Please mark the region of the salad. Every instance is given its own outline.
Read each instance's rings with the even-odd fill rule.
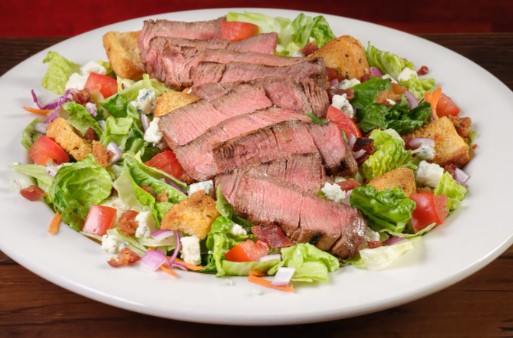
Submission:
[[[467,192],[468,175],[461,169],[471,159],[473,133],[469,119],[460,115],[460,109],[428,74],[429,70],[370,43],[363,50],[369,71],[362,76],[345,78],[328,74],[330,104],[325,117],[309,114],[313,124],[335,123],[359,167],[355,174],[332,176],[316,193],[317,197],[356,208],[365,217],[367,224],[363,242],[356,255],[340,257],[316,247],[315,241],[303,243],[289,240],[278,226],[265,228],[275,233],[270,237],[262,234],[262,226],[252,223],[236,210],[213,180],[197,181],[187,179],[179,160],[166,142],[155,110],[158,99],[176,90],[145,73],[139,80],[124,79],[114,72],[109,61],[94,61],[80,65],[55,52],[49,52],[43,61],[49,67],[42,81],[43,88],[59,95],[53,102],[41,103],[36,91],[31,91],[35,106],[23,108],[38,116],[23,130],[21,142],[27,151],[30,163],[12,165],[21,195],[32,201],[44,201],[55,213],[48,230],[57,234],[61,222],[98,243],[108,256],[106,260],[113,267],[140,265],[152,271],[163,270],[172,275],[182,270],[226,276],[246,276],[251,282],[284,291],[292,291],[294,283],[314,283],[328,280],[330,273],[348,265],[366,269],[384,269],[401,256],[412,250],[415,240],[444,222],[460,205]],[[323,16],[311,17],[302,14],[293,20],[248,12],[227,14],[224,38],[232,41],[245,39],[257,34],[277,32],[276,54],[287,57],[319,55],[336,39]],[[196,224],[199,219],[209,219],[208,226],[196,231],[191,224]],[[277,245],[269,238],[278,238],[287,244]]]

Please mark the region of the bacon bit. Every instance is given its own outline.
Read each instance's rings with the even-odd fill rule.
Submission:
[[[360,184],[360,183],[352,178],[337,182],[336,184],[339,185],[342,190],[347,191],[351,190],[361,185]]]
[[[281,248],[290,246],[294,243],[285,235],[283,231],[279,226],[273,225],[269,225],[267,226],[253,226],[251,229],[252,233],[260,240],[264,242],[270,246],[276,248]]]
[[[160,269],[161,269],[167,273],[173,276],[177,277],[177,275],[176,271],[172,269],[164,264],[163,263],[160,267]]]
[[[308,56],[312,54],[317,50],[318,50],[318,47],[315,41],[312,41],[308,43],[302,48],[301,52],[304,56]]]
[[[371,249],[374,248],[376,248],[382,246],[382,242],[380,241],[368,241],[367,243],[367,247]]]
[[[428,67],[423,65],[424,66],[421,66],[417,72],[418,75],[420,76],[427,75],[429,73],[429,69]]]
[[[82,90],[72,91],[71,93],[71,97],[73,101],[78,103],[84,105],[89,102],[91,102],[91,94],[89,90],[88,89],[84,89]]]
[[[155,197],[155,195],[152,189],[150,189],[152,188],[146,185],[141,185],[140,188],[141,188],[150,194]]]
[[[131,265],[135,263],[140,260],[141,257],[131,250],[125,247],[121,249],[116,257],[111,258],[108,262],[109,265],[113,267],[121,267]]]
[[[45,191],[35,185],[32,185],[28,187],[20,190],[20,194],[25,198],[31,201],[38,201],[43,199],[45,195]]]
[[[48,233],[53,234],[57,234],[59,231],[59,229],[62,217],[61,217],[60,213],[56,212],[50,223],[48,230]]]
[[[325,67],[328,80],[329,81],[336,79],[338,79],[338,73],[337,69],[328,67]]]
[[[138,214],[139,213],[133,210],[128,210],[121,214],[121,215],[118,220],[118,229],[125,234],[129,236],[131,236],[135,235],[137,227],[138,227],[138,223],[139,222],[135,221],[135,218]]]
[[[448,118],[450,119],[454,126],[459,136],[460,136],[465,139],[469,137],[471,130],[471,118],[467,117],[458,117],[450,116],[449,114]]]
[[[178,258],[175,258],[174,261],[175,262],[186,267],[188,270],[195,271],[200,271],[204,269],[204,267],[191,264],[187,263],[184,261]]]
[[[159,202],[168,202],[169,200],[168,196],[167,195],[166,191],[163,191],[156,196],[156,200]]]
[[[92,128],[88,128],[86,132],[85,132],[83,136],[85,140],[89,141],[90,142],[95,141],[93,140],[98,140],[97,136],[95,132]]]
[[[96,162],[105,168],[108,166],[109,154],[107,150],[100,141],[93,141],[92,144],[92,150],[93,156]]]
[[[249,272],[248,279],[249,282],[257,284],[264,287],[271,288],[282,291],[293,292],[294,290],[293,286],[289,285],[285,286],[278,286],[272,285],[271,281],[260,277],[265,276],[265,275],[257,271],[253,270]]]
[[[365,73],[359,80],[361,81],[359,82],[364,82],[372,78],[373,76],[369,73]]]
[[[353,146],[353,152],[356,152],[362,149],[366,150],[365,151],[365,154],[359,157],[357,160],[358,165],[360,165],[371,155],[375,152],[375,149],[373,145],[373,140],[369,138],[357,138],[354,145]]]
[[[385,89],[376,97],[375,102],[379,104],[383,104],[389,106],[391,105],[389,101],[388,100],[396,101],[400,101],[402,97],[402,94],[400,94],[396,93],[394,89]]]
[[[52,110],[42,109],[31,107],[26,106],[22,106],[23,109],[29,112],[33,113],[37,115],[45,116],[49,114]]]

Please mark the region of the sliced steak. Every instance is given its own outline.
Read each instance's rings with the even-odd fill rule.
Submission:
[[[193,69],[191,76],[194,84],[194,88],[206,83],[217,83],[241,81],[248,81],[256,79],[274,76],[281,77],[291,77],[297,79],[303,79],[313,77],[326,78],[325,68],[322,59],[318,58],[313,60],[306,61],[287,66],[276,67],[246,63],[236,63],[224,64],[209,62],[203,62]]]
[[[230,118],[211,128],[203,134],[185,145],[177,146],[173,149],[176,155],[178,160],[188,175],[192,178],[199,181],[208,179],[222,172],[218,167],[214,159],[213,149],[218,144],[226,141],[284,121],[301,121],[308,122],[309,118],[292,111],[285,110],[280,108],[271,107],[266,109],[247,114],[237,116]]]
[[[221,36],[221,30],[220,23],[226,20],[222,17],[214,20],[189,22],[165,20],[145,20],[139,36],[139,46],[141,53],[141,57],[144,61],[144,55],[149,48],[150,42],[155,36],[178,37],[190,39],[205,40],[220,38]]]
[[[288,77],[275,77],[273,76],[254,80],[244,83],[255,85],[263,86],[268,96],[274,105],[284,108],[296,110],[306,113],[312,112],[319,117],[325,117],[330,101],[327,93],[325,80],[309,78],[303,79],[296,79]],[[237,86],[245,82],[226,82],[224,83],[208,83],[195,88],[194,94],[206,100],[211,100],[226,94]]]
[[[343,138],[339,129],[334,123],[329,122],[324,125],[312,124],[310,126],[310,132],[314,141],[322,156],[326,167],[331,173],[336,174],[348,175],[352,176],[357,172],[358,166],[351,150]]]
[[[270,107],[272,103],[267,97],[265,92],[262,88],[253,86],[241,85],[227,95],[218,98],[212,101],[201,100],[175,110],[161,118],[159,122],[159,127],[163,134],[169,146],[173,149],[177,146],[184,145],[198,137],[204,133],[210,128],[234,116],[250,113],[262,109]]]
[[[199,63],[204,62],[212,62],[224,64],[237,63],[243,63],[278,67],[291,65],[306,61],[306,58],[293,58],[255,52],[245,52],[235,51],[228,48],[224,49],[201,49],[190,47],[184,47],[169,45],[158,55],[155,53],[146,55],[146,69],[148,73],[168,85],[177,88],[189,87],[193,84],[191,75]],[[154,38],[150,44],[153,45]]]
[[[297,154],[317,153],[317,149],[308,129],[308,124],[301,122],[294,121],[292,122],[285,122],[273,125],[218,144],[213,149],[214,159],[219,172],[227,172],[235,169],[258,164]]]
[[[280,183],[268,177],[256,176],[245,174],[225,174],[216,178],[216,184],[221,186],[222,193],[234,207],[236,212],[257,225],[279,225],[289,238],[302,243],[309,242],[323,250],[330,251],[341,258],[353,256],[362,244],[366,226],[366,222],[357,209],[347,205],[319,198],[315,196],[302,193],[294,188]]]

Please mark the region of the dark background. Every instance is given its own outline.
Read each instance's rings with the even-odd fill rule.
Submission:
[[[448,33],[513,32],[513,0],[507,0],[391,0],[387,1],[369,0],[327,0],[264,1],[248,0],[243,1],[229,0],[214,1],[210,0],[116,0],[70,0],[66,1],[56,0],[3,0],[0,4],[0,36],[8,37],[37,36],[54,36],[58,37],[71,36],[112,23],[138,17],[161,13],[204,8],[243,7],[262,7],[283,8],[319,12],[338,15],[359,19],[395,28],[415,34],[432,33]]]

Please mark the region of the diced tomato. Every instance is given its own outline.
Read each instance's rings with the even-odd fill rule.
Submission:
[[[408,197],[416,202],[416,207],[412,214],[412,224],[415,232],[419,231],[431,224],[434,223],[438,225],[442,223],[448,215],[447,196],[443,195],[435,195],[430,192],[422,192],[413,194]]]
[[[35,201],[42,200],[45,195],[45,193],[42,189],[35,185],[32,185],[28,187],[20,190],[21,195],[27,199],[31,201]]]
[[[225,258],[229,261],[238,262],[242,262],[257,261],[263,256],[267,255],[269,251],[269,247],[265,242],[261,241],[254,242],[250,240],[245,241],[237,244],[233,247],[225,254]]]
[[[354,135],[356,139],[362,136],[362,134],[359,128],[354,121],[350,118],[343,112],[335,107],[330,105],[328,109],[326,118],[334,123],[339,129],[345,133],[347,139],[349,139],[350,135]]]
[[[360,183],[354,179],[350,178],[342,181],[337,182],[337,186],[338,184],[342,190],[347,191],[351,190],[361,185],[360,184]]]
[[[254,24],[245,22],[229,21],[231,22],[221,22],[221,38],[226,40],[235,41],[242,40],[258,34],[259,30],[258,26]]]
[[[33,144],[28,151],[28,155],[31,160],[36,164],[41,165],[46,165],[49,160],[53,160],[57,164],[65,163],[70,161],[69,157],[62,147],[57,143],[53,140],[47,136],[41,135],[35,140]]]
[[[86,82],[84,88],[88,89],[91,92],[95,91],[99,91],[103,96],[105,98],[109,97],[117,93],[118,87],[117,81],[113,78],[109,76],[96,73],[90,73]]]
[[[184,171],[182,167],[178,161],[174,152],[170,150],[166,150],[156,155],[144,164],[159,169],[177,178],[179,178],[183,175]]]
[[[107,230],[111,228],[115,221],[117,212],[116,209],[111,207],[98,205],[93,205],[90,209],[86,218],[82,231],[102,236],[106,233]]]
[[[451,98],[443,93],[442,93],[437,104],[436,109],[436,110],[438,117],[447,116],[458,116],[460,109],[454,102]]]

